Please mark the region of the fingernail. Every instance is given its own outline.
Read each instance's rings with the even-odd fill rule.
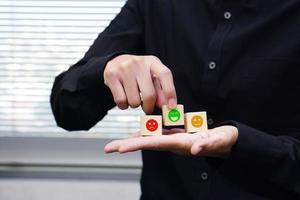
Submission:
[[[172,99],[169,99],[168,103],[168,107],[171,108],[175,108],[177,104],[175,99],[174,98],[170,98]]]

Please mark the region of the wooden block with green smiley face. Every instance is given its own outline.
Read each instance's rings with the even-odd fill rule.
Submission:
[[[166,126],[175,126],[184,125],[184,110],[183,105],[177,105],[176,108],[170,109],[167,105],[163,105],[162,107],[163,117],[163,125]]]

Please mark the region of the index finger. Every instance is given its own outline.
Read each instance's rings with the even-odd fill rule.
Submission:
[[[154,59],[150,67],[151,73],[154,74],[159,81],[161,85],[163,93],[168,102],[168,106],[171,108],[173,108],[175,107],[177,103],[177,99],[176,92],[174,84],[173,77],[171,70],[163,64],[161,63],[159,59]]]

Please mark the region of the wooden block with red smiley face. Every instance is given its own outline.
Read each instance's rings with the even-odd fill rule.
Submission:
[[[206,112],[188,112],[190,113],[185,113],[185,128],[186,132],[190,133],[204,131],[208,129],[207,124],[207,116]]]
[[[147,115],[145,116],[141,116],[140,125],[140,131],[142,136],[160,135],[162,135],[162,116],[156,115]]]

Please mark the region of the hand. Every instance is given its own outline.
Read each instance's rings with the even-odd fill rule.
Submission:
[[[233,126],[222,126],[210,130],[196,133],[192,134],[184,133],[184,129],[172,129],[168,131],[165,129],[163,135],[151,136],[144,137],[136,135],[133,137],[126,139],[113,141],[105,146],[105,152],[107,153],[118,152],[123,153],[135,151],[140,150],[147,150],[168,151],[175,152],[180,154],[200,156],[207,156],[225,158],[229,156],[232,148],[235,143],[236,143],[238,135],[238,129]]]
[[[129,107],[135,108],[141,105],[145,113],[151,113],[156,105],[156,106],[160,107],[165,104],[171,108],[175,107],[177,103],[177,99],[171,71],[164,65],[161,62],[157,57],[153,56],[120,55],[108,62],[104,71],[104,76],[105,84],[110,88],[115,102],[120,109],[126,109]]]

